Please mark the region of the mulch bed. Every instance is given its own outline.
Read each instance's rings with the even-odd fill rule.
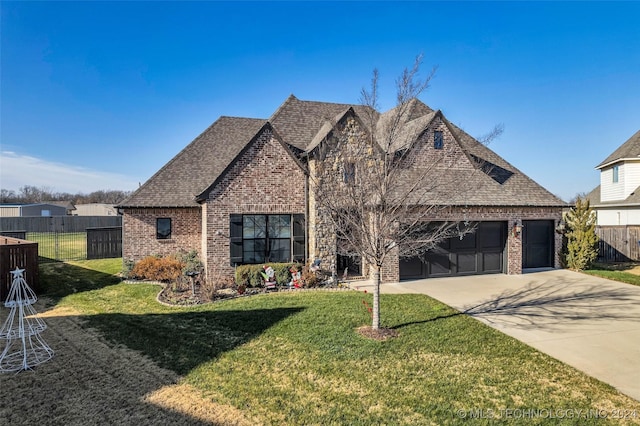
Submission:
[[[357,329],[357,332],[361,335],[367,338],[382,341],[399,336],[399,332],[395,329],[383,328],[374,329],[370,326],[362,326]]]

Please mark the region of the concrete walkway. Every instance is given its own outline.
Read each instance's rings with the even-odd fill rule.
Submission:
[[[492,275],[417,280],[391,284],[382,284],[381,293],[418,293],[425,294],[475,318],[482,322],[598,379],[615,387],[620,391],[640,401],[640,287],[616,282],[565,270],[549,270],[526,273],[518,276]],[[371,282],[353,282],[352,288],[372,290]]]

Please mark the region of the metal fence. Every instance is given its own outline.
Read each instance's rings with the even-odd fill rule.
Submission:
[[[32,217],[0,218],[0,234],[24,239],[38,243],[38,255],[40,263],[60,261],[93,259],[122,256],[122,217],[104,216],[79,217],[75,216],[60,216],[58,217]]]

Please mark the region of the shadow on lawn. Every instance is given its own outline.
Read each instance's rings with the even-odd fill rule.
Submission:
[[[227,406],[218,406],[214,400],[200,400],[200,392],[180,383],[179,377],[255,338],[277,323],[305,308],[261,308],[246,310],[170,310],[165,313],[138,314],[108,313],[92,315],[69,315],[66,307],[56,308],[55,303],[66,295],[103,288],[121,282],[117,276],[69,264],[51,264],[41,269],[47,305],[53,302],[53,308],[40,310],[48,326],[43,336],[55,352],[53,359],[38,366],[35,372],[25,372],[11,378],[0,374],[0,387],[10,395],[29,395],[24,398],[14,398],[10,407],[0,405],[0,418],[10,419],[9,424],[40,424],[52,421],[62,424],[130,424],[146,425],[167,424],[202,425],[210,424],[251,424],[239,411]]]
[[[101,314],[83,317],[87,326],[98,330],[109,340],[141,352],[153,359],[160,366],[171,370],[183,376],[201,364],[215,359],[225,352],[249,341],[280,321],[301,311],[303,308],[276,308],[239,311],[234,310],[194,312],[176,312],[165,314],[130,315],[126,314]]]
[[[39,293],[51,300],[54,304],[64,297],[75,293],[94,290],[117,284],[121,282],[121,278],[116,275],[105,273],[101,271],[85,268],[67,263],[55,262],[40,265],[39,273],[40,277],[39,289]]]
[[[185,425],[250,424],[243,414],[233,407],[219,405],[212,399],[201,399],[201,392],[180,383],[178,376],[247,342],[270,327],[302,309],[260,309],[243,311],[197,312],[181,312],[141,315],[107,314],[89,316],[66,316],[63,309],[57,314],[53,309],[45,319],[49,327],[43,335],[55,352],[53,359],[36,367],[33,372],[24,372],[17,375],[0,374],[0,388],[8,395],[13,395],[11,404],[0,405],[0,416],[10,424],[132,424],[140,425],[175,424]]]

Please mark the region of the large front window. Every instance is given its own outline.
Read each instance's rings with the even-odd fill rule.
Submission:
[[[230,231],[231,235],[231,264],[255,264],[271,262],[281,262],[300,261],[304,260],[304,215],[276,214],[270,215],[264,214],[249,214],[245,215],[231,215]]]

